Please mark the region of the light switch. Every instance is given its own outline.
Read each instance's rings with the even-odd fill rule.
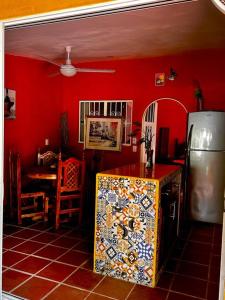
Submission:
[[[137,152],[137,147],[138,146],[134,145],[132,147],[133,152]]]

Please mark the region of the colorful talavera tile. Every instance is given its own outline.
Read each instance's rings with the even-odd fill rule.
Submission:
[[[156,237],[156,208],[155,204],[156,198],[156,182],[143,179],[105,176],[98,176],[97,185],[97,206],[96,218],[97,228],[95,246],[95,271],[99,273],[108,275],[117,278],[149,286],[153,285],[154,264],[153,259],[155,249]]]

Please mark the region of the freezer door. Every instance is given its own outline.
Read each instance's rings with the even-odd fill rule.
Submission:
[[[201,221],[213,223],[222,223],[224,203],[225,174],[225,152],[218,152],[196,151],[190,151],[189,183],[188,188],[190,213],[191,219]]]
[[[189,113],[188,120],[188,134],[190,130],[192,124],[193,125],[192,136],[190,143],[190,148],[193,149],[215,151],[225,150],[225,112],[207,111]]]

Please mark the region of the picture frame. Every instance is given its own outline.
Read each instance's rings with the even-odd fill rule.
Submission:
[[[122,119],[117,117],[100,117],[86,116],[85,122],[84,143],[84,148],[87,149],[104,150],[117,151],[121,151],[122,137]]]
[[[15,119],[16,117],[16,91],[11,89],[5,88],[4,91],[4,118],[7,119]]]
[[[155,86],[164,86],[165,84],[165,73],[155,73]]]

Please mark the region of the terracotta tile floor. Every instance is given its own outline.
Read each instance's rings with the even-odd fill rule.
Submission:
[[[146,299],[153,300],[214,300],[218,299],[221,235],[222,227],[218,225],[199,223],[190,224],[181,234],[161,276],[156,288],[150,288],[102,276],[92,272],[92,264],[93,242],[92,233],[85,231],[81,232],[68,226],[63,228],[56,232],[51,228],[41,223],[37,223],[29,226],[17,226],[8,224],[4,225],[3,250],[3,290],[13,295],[28,299],[50,299],[54,300],[73,299],[104,300],[108,299],[127,300],[142,300]]]

